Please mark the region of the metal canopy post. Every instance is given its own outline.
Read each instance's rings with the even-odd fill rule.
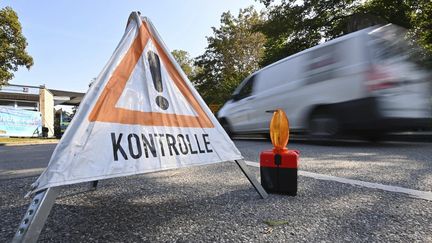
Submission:
[[[58,195],[60,191],[60,187],[52,187],[36,193],[30,203],[30,205],[26,212],[12,241],[13,243],[22,242],[36,242],[43,228],[51,209],[54,204],[55,200]]]
[[[261,197],[263,199],[267,198],[268,196],[267,192],[265,190],[262,186],[257,180],[249,171],[246,164],[245,164],[244,160],[235,160],[236,163],[247,178]]]

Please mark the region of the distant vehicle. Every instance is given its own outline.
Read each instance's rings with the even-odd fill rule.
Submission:
[[[382,27],[371,27],[337,38],[288,57],[261,69],[249,76],[237,87],[230,100],[226,102],[217,114],[220,122],[229,133],[257,133],[268,134],[273,110],[280,108],[285,111],[289,119],[291,132],[307,132],[312,138],[333,138],[341,134],[358,133],[369,139],[376,139],[385,132],[430,128],[432,124],[431,87],[431,73],[416,62],[411,42],[404,40],[404,29],[390,24]]]

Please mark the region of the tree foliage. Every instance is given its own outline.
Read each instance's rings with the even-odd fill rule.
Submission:
[[[353,0],[340,1],[338,0],[306,0],[302,1],[288,0],[283,0],[278,4],[272,4],[273,0],[261,0],[267,7],[267,20],[256,28],[267,36],[266,49],[265,57],[262,62],[262,65],[266,65],[310,47],[317,45],[323,39],[328,39],[336,35],[336,27],[343,17],[351,13],[356,4]]]
[[[188,52],[183,50],[173,50],[171,53],[175,59],[187,76],[188,78],[192,80],[192,78],[194,75],[194,65],[193,60],[190,56]]]
[[[367,1],[355,0],[306,0],[302,1],[290,0],[281,0],[281,2],[276,4],[271,0],[260,0],[267,6],[267,20],[262,24],[257,26],[257,30],[265,34],[267,38],[265,57],[261,63],[263,66],[318,44],[323,40],[329,40],[348,33],[373,25],[391,23],[410,29],[417,37],[425,48],[432,52],[432,33],[431,22],[432,2],[429,0],[371,0]]]
[[[411,12],[411,21],[412,27],[414,34],[417,38],[418,42],[432,55],[432,1],[428,0],[420,0],[414,7],[414,11]],[[416,3],[417,1],[412,0]]]
[[[234,17],[230,12],[223,13],[221,17],[221,26],[218,28],[213,27],[213,36],[207,37],[208,44],[204,54],[195,59],[195,64],[199,70],[193,80],[198,90],[208,104],[221,104],[226,101],[237,86],[244,78],[259,68],[259,62],[263,55],[265,39],[264,34],[254,31],[254,26],[263,23],[263,16],[251,7],[244,9],[240,9],[238,16]]]
[[[11,7],[6,7],[0,10],[0,85],[5,84],[14,77],[13,72],[17,71],[19,66],[24,66],[29,69],[33,64],[33,60],[31,56],[27,53],[26,49],[27,45],[26,38],[23,36],[20,22],[16,13]]]

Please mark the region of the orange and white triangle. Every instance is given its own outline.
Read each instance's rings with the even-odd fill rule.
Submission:
[[[112,74],[95,104],[88,117],[89,122],[103,122],[136,125],[153,126],[182,127],[190,127],[213,128],[214,125],[195,97],[184,79],[170,59],[158,41],[152,34],[146,22],[142,21],[137,35],[130,47]],[[140,82],[146,82],[147,92],[151,91],[156,93],[154,99],[148,99],[142,102],[147,102],[153,108],[147,109],[139,109],[122,105],[122,101],[129,96],[126,91],[128,82],[137,82],[136,78]],[[173,90],[169,96],[164,96],[163,87],[173,85]],[[183,107],[189,106],[189,112],[187,109],[169,109],[173,106],[177,105],[187,102]],[[144,68],[138,69],[142,72],[134,75],[134,71],[138,65],[144,65]],[[181,113],[175,112],[180,110],[184,110]],[[142,97],[149,97],[148,93]]]

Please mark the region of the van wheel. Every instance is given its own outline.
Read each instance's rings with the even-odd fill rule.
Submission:
[[[319,140],[332,139],[336,138],[340,131],[340,125],[337,119],[331,112],[325,110],[321,110],[313,113],[309,120],[309,134],[310,138]]]
[[[369,131],[364,133],[363,138],[368,141],[373,143],[377,143],[381,141],[383,139],[384,133],[380,131],[372,131],[374,132]]]

